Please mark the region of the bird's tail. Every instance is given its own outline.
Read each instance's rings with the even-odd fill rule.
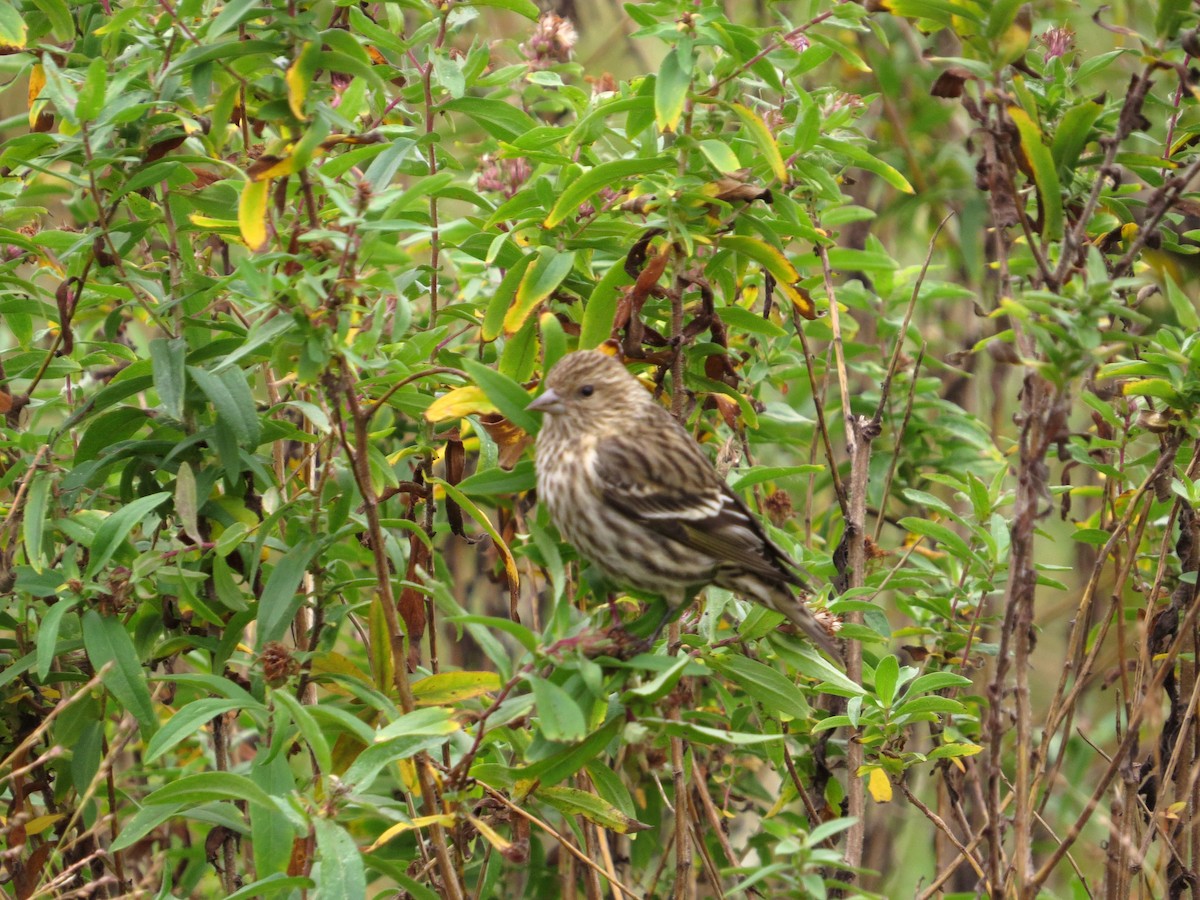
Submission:
[[[832,634],[838,624],[832,615],[815,613],[802,599],[785,590],[780,590],[772,594],[772,602],[768,604],[774,610],[783,614],[789,621],[800,629],[816,646],[827,654],[831,659],[840,661],[842,657],[837,643]]]

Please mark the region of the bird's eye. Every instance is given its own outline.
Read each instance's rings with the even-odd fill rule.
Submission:
[[[594,392],[594,386],[590,384],[582,385],[579,392],[581,396],[586,397],[590,397]]]

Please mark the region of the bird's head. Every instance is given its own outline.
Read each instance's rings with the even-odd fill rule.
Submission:
[[[527,409],[543,412],[551,421],[559,421],[590,429],[603,428],[610,424],[621,427],[621,423],[628,424],[631,413],[636,414],[644,404],[654,404],[651,396],[617,359],[600,352],[591,350],[573,352],[563,357],[551,370],[545,380],[546,389]]]

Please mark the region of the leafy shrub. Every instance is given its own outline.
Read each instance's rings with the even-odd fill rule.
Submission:
[[[769,12],[674,0],[586,10],[579,27],[524,0],[382,4],[0,0],[0,42],[12,100],[0,150],[3,466],[0,777],[6,801],[4,876],[11,896],[363,896],[401,890],[412,896],[821,896],[830,891],[1033,893],[1102,888],[1111,895],[1181,893],[1194,866],[1197,505],[1197,314],[1187,265],[1194,251],[1196,13],[1174,0],[1115,21],[1015,3],[772,4]],[[779,616],[711,588],[652,650],[632,638],[661,611],[596,579],[559,538],[534,499],[529,401],[543,373],[569,350],[609,343],[663,399],[823,588],[813,601],[842,617],[847,657],[838,669],[779,626]],[[605,28],[624,28],[639,56],[615,75],[577,61],[603,50]]]

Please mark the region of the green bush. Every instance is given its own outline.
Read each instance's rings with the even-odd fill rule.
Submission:
[[[245,0],[0,0],[7,104],[0,145],[0,588],[0,781],[4,896],[566,897],[911,895],[1181,895],[1200,862],[1196,702],[1200,375],[1194,278],[1197,13],[1181,0],[1095,12],[1046,3],[898,0],[740,5],[676,0],[585,8],[575,23],[524,0],[406,0],[374,4]],[[653,648],[633,638],[662,613],[659,602],[601,582],[559,537],[533,494],[531,399],[543,374],[570,349],[604,346],[626,358],[821,587],[813,602],[841,619],[846,659],[833,666],[762,608],[710,588]]]

